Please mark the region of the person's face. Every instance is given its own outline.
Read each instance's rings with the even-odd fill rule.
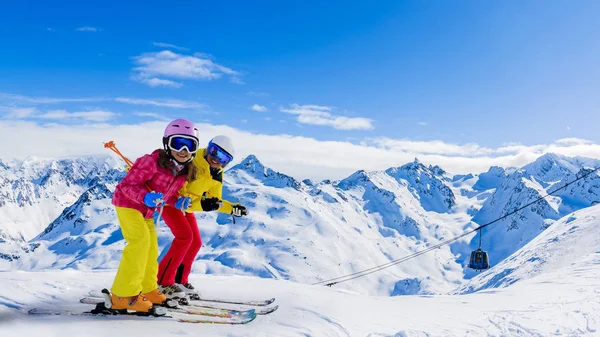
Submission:
[[[184,148],[180,151],[178,151],[170,150],[173,158],[180,163],[184,163],[188,161],[192,156],[192,154],[187,151],[186,148]]]
[[[219,162],[217,158],[213,157],[212,157],[208,152],[206,158],[211,168],[218,169],[216,168],[221,168],[221,164]]]

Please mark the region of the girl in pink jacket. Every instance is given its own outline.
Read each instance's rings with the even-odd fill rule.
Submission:
[[[154,221],[152,217],[154,212],[165,204],[175,205],[180,199],[178,192],[186,181],[196,180],[197,171],[192,161],[198,148],[197,130],[192,122],[182,119],[177,119],[168,124],[165,130],[163,140],[163,149],[159,149],[136,160],[125,177],[117,186],[112,199],[124,238],[127,242],[111,289],[112,309],[126,309],[142,312],[148,312],[154,304],[160,304],[166,300],[166,296],[159,291],[157,282],[158,262],[158,244]]]

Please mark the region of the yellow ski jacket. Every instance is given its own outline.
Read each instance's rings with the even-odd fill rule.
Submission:
[[[186,210],[186,212],[194,212],[203,211],[200,201],[205,197],[210,198],[215,197],[223,201],[218,211],[227,214],[231,214],[232,210],[232,203],[222,199],[222,190],[223,170],[211,170],[211,168],[204,156],[206,149],[198,149],[198,155],[192,160],[198,171],[198,175],[197,179],[191,182],[186,182],[184,186],[179,190],[179,194],[183,196],[187,196],[192,198],[191,207]]]

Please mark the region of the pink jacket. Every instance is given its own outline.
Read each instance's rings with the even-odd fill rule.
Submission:
[[[124,178],[116,187],[112,200],[113,206],[135,209],[141,212],[146,219],[152,218],[155,208],[147,207],[144,203],[144,197],[149,191],[146,185],[153,191],[163,193],[167,204],[174,205],[179,196],[178,192],[183,186],[186,180],[186,174],[180,174],[175,176],[172,170],[162,168],[158,166],[159,150],[155,150],[152,154],[145,155],[137,159]]]

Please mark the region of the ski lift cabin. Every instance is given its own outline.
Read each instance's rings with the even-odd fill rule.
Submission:
[[[489,265],[488,254],[480,248],[476,250],[471,252],[470,259],[468,267],[475,270],[484,270],[489,268],[490,266]]]
[[[489,263],[488,256],[487,252],[486,252],[481,249],[482,239],[482,227],[478,229],[479,235],[479,246],[477,250],[471,252],[469,263],[468,267],[472,269],[480,271],[481,270],[489,269]]]

